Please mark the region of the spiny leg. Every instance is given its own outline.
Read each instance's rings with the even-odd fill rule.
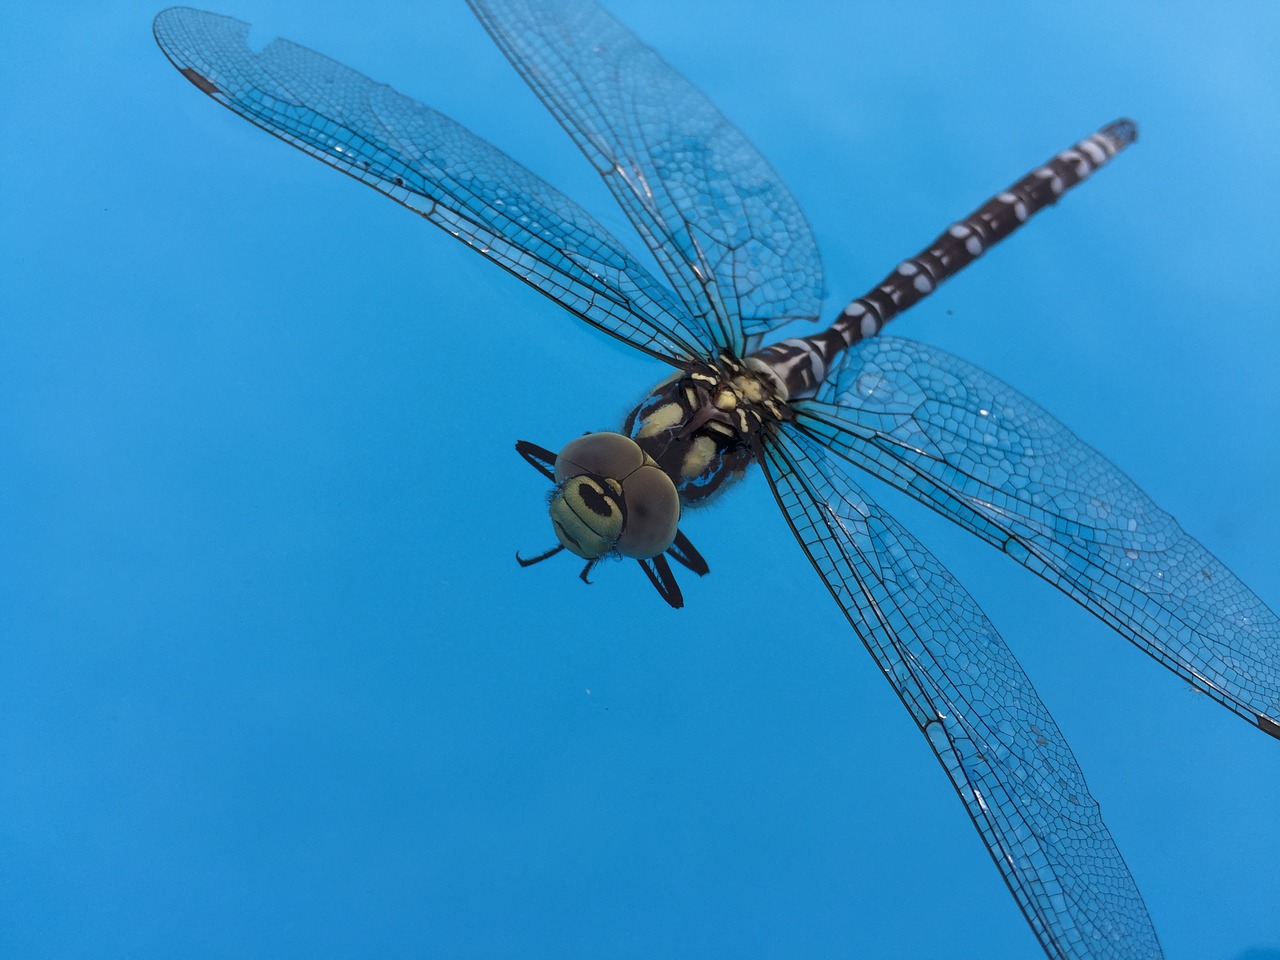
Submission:
[[[673,559],[689,570],[700,576],[706,575],[709,571],[709,566],[707,562],[682,532],[677,531],[675,539],[666,552]]]
[[[678,584],[664,555],[659,555],[652,558],[636,560],[639,564],[651,583],[663,598],[672,608],[679,609],[683,607],[683,596]]]
[[[557,544],[557,545],[532,558],[523,558],[517,551],[516,558],[518,563],[521,567],[525,568],[541,562],[557,554],[565,549],[563,544]]]

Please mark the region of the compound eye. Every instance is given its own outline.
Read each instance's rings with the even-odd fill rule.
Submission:
[[[617,481],[584,474],[570,478],[558,487],[551,501],[550,514],[557,537],[566,548],[583,559],[595,560],[611,552],[622,534],[626,518],[622,504],[622,485]]]
[[[672,480],[656,465],[651,462],[631,472],[623,481],[623,494],[626,511],[626,522],[617,546],[619,553],[628,558],[645,559],[660,555],[670,547],[676,535],[680,513],[680,499]]]
[[[550,514],[559,540],[568,550],[585,559],[596,559],[614,551],[628,558],[645,559],[661,555],[675,539],[680,512],[679,496],[672,481],[632,439],[617,433],[601,432],[582,436],[566,445],[556,458],[555,476],[558,486],[551,502]]]
[[[620,434],[607,432],[600,432],[586,435],[573,440],[562,449],[557,457],[555,467],[555,479],[558,484],[571,477],[587,474],[593,474],[600,477],[622,480],[642,465],[645,459],[644,453],[634,441]]]

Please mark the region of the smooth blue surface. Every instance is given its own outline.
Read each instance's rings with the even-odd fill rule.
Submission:
[[[613,426],[663,370],[592,333],[426,224],[221,111],[171,70],[148,36],[152,6],[50,4],[0,14],[0,82],[9,137],[0,192],[0,438],[9,468],[0,473],[0,954],[11,956],[1026,957],[1037,949],[945,779],[792,542],[759,476],[687,523],[712,569],[678,613],[665,609],[631,566],[604,570],[588,590],[568,562],[520,572],[510,554],[549,543],[541,480],[510,449],[519,436],[553,447],[585,429]],[[1280,512],[1272,498],[1280,467],[1276,248],[1280,13],[1268,4],[1160,7],[895,4],[650,3],[612,7],[715,100],[779,168],[807,211],[823,247],[833,309],[1024,170],[1121,113],[1141,122],[1141,142],[1064,203],[894,325],[895,333],[938,342],[1022,388],[1118,463],[1273,606],[1280,602]],[[1172,957],[1269,957],[1280,951],[1273,868],[1280,859],[1280,746],[1197,696],[1068,601],[942,521],[886,492],[882,497],[963,579],[1013,646],[1074,747]],[[630,236],[600,185],[459,3],[245,4],[224,10],[328,53],[452,114],[591,206],[618,235]]]

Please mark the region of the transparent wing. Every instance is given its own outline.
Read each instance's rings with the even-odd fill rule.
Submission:
[[[883,336],[859,344],[847,354],[812,400],[795,402],[796,425],[861,468],[885,480],[992,543],[1093,612],[1169,669],[1273,736],[1280,736],[1280,627],[1275,613],[1118,469],[1022,394],[978,368],[935,347]]]
[[[160,48],[185,77],[216,101],[283,140],[416,211],[597,328],[670,363],[715,353],[679,301],[587,212],[500,151],[449,118],[326,57],[288,41],[274,40],[258,53],[247,48],[249,25],[231,18],[186,8],[172,8],[158,14],[152,27]]]
[[[939,562],[842,474],[847,466],[804,435],[787,430],[765,449],[765,470],[772,488],[800,544],[940,760],[1001,873],[1047,954],[1053,958],[1158,958],[1162,953],[1139,891],[1099,812],[1067,743],[1017,661],[972,598]]]
[[[697,89],[592,0],[469,0],[471,7],[509,59],[592,162],[656,256],[667,277],[692,314],[706,326],[715,343],[745,356],[765,333],[792,319],[817,317],[822,297],[822,269],[812,232],[795,199],[760,154]]]

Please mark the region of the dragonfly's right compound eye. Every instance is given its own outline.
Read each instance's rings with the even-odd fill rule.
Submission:
[[[646,559],[663,554],[676,538],[681,503],[673,482],[633,440],[618,433],[601,432],[580,437],[565,446],[555,461],[556,489],[551,499],[550,514],[558,538],[565,547],[583,559],[594,560],[615,552],[627,558]]]

